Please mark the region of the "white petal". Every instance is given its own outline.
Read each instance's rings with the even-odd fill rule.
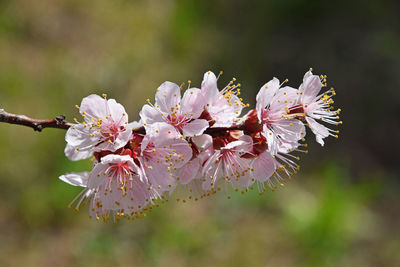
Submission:
[[[118,163],[133,162],[132,158],[130,156],[126,155],[119,155],[111,154],[101,158],[101,163],[104,164]]]
[[[316,137],[316,141],[323,146],[324,144],[323,138],[325,138],[329,136],[329,132],[328,128],[321,124],[317,122],[312,118],[308,117],[306,117],[306,121],[308,122],[310,128],[315,135]]]
[[[204,75],[201,87],[201,92],[205,98],[205,99],[207,102],[208,103],[212,103],[218,95],[219,93],[217,86],[217,79],[214,73],[210,71],[209,71],[204,74]]]
[[[82,115],[84,111],[85,112],[87,117],[92,118],[104,118],[108,115],[106,106],[107,100],[97,95],[93,94],[82,99],[82,101],[80,107],[80,112]]]
[[[154,161],[146,161],[145,166],[145,172],[151,184],[155,187],[161,186],[161,190],[164,191],[172,191],[175,187],[177,182],[175,178],[167,171],[167,166],[161,163],[157,163],[154,159]],[[146,167],[151,166],[153,167],[150,169]]]
[[[89,172],[73,172],[71,173],[67,173],[63,175],[60,176],[59,179],[71,185],[77,186],[86,187],[87,185],[89,174]]]
[[[76,161],[90,158],[92,156],[93,152],[90,150],[77,150],[76,147],[67,144],[65,148],[64,152],[68,159],[72,161]]]
[[[112,146],[111,151],[114,151],[120,148],[125,146],[130,140],[133,134],[131,129],[127,128],[122,132],[120,132],[118,136],[114,142]]]
[[[288,142],[292,142],[296,143],[300,139],[304,138],[306,130],[304,125],[302,121],[295,119],[288,120],[286,119],[282,119],[274,124],[273,126],[273,130],[275,134],[280,136],[283,139]]]
[[[256,106],[258,118],[261,119],[261,113],[264,108],[271,103],[272,99],[278,90],[280,86],[279,80],[275,77],[267,83],[262,86],[259,91],[256,97]]]
[[[82,146],[86,147],[86,146],[91,144],[94,142],[95,138],[90,137],[88,127],[86,127],[82,124],[75,124],[68,129],[66,135],[65,134],[65,139],[67,143],[73,146]]]
[[[93,189],[95,188],[104,181],[104,179],[106,176],[104,174],[109,166],[108,165],[108,164],[99,163],[97,164],[96,164],[90,173],[88,178],[87,187],[91,189]]]
[[[157,122],[163,122],[164,120],[161,115],[160,111],[154,107],[151,106],[147,104],[145,104],[139,114],[141,119],[144,123],[149,124]]]
[[[313,101],[320,91],[322,87],[322,85],[320,77],[316,75],[311,75],[306,78],[303,83],[300,87],[303,94],[302,99],[303,103],[310,103]]]
[[[181,113],[183,114],[187,113],[188,114],[193,118],[197,118],[200,116],[204,109],[203,109],[206,104],[205,98],[204,97],[201,93],[200,89],[195,88],[191,88],[187,90],[186,90],[182,98],[181,105]]]
[[[154,143],[157,146],[166,142],[170,142],[170,140],[174,139],[178,139],[179,134],[180,135],[174,127],[164,122],[159,122],[151,124],[146,128],[146,134],[143,140],[142,139],[141,150],[144,151],[150,141]]]
[[[311,70],[310,70],[306,72],[303,78],[303,82],[309,77],[313,75],[313,74]]]
[[[270,108],[270,112],[273,113],[277,113],[284,114],[285,112],[285,107],[295,106],[293,105],[297,104],[297,100],[299,95],[299,91],[298,90],[288,86],[285,86],[277,91],[277,92],[273,98],[272,101]]]
[[[200,160],[197,158],[195,158],[191,160],[186,164],[179,170],[180,183],[183,184],[187,184],[189,183],[197,177],[199,173],[201,165],[200,164]]]
[[[247,135],[242,135],[238,141],[234,141],[229,143],[224,147],[221,149],[234,149],[243,152],[249,152],[252,148],[252,146],[253,142],[251,137]]]
[[[130,130],[135,129],[142,127],[143,126],[143,122],[142,121],[136,122],[138,121],[135,121],[128,123],[126,127],[127,128],[132,129]]]
[[[126,113],[125,109],[122,105],[118,103],[113,99],[109,99],[107,102],[108,106],[108,110],[113,120],[121,125],[125,125],[125,121],[126,123],[128,120],[128,116]]]
[[[201,119],[195,119],[183,127],[182,131],[184,136],[196,136],[201,135],[209,126],[209,122],[208,124],[207,120]]]
[[[156,101],[156,105],[159,105],[161,111],[167,113],[171,113],[171,108],[175,109],[175,108],[179,107],[181,95],[180,97],[180,90],[178,85],[174,83],[167,81],[162,84],[161,84],[157,90],[156,96],[155,97]]]
[[[253,165],[252,165],[254,170],[253,173],[254,177],[257,181],[264,182],[266,181],[272,176],[276,169],[276,162],[269,152],[265,151],[267,152],[262,153],[253,161]]]
[[[212,137],[210,135],[206,134],[203,134],[199,136],[192,137],[192,141],[196,144],[197,147],[201,149],[204,149],[209,146],[212,145]]]

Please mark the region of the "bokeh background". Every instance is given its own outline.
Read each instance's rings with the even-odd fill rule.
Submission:
[[[0,4],[0,109],[44,119],[64,113],[70,121],[78,112],[72,107],[90,93],[107,93],[125,106],[132,120],[138,119],[138,113],[146,98],[152,98],[158,85],[167,80],[178,83],[189,80],[199,87],[204,71],[225,71],[219,83],[224,86],[233,76],[241,81],[244,99],[253,105],[259,87],[274,76],[289,80],[289,85],[298,86],[305,71],[312,66],[315,73],[328,74],[328,85],[337,89],[336,106],[343,110],[339,139],[330,138],[322,149],[310,134],[308,140],[310,153],[301,158],[302,171],[282,189],[259,196],[254,190],[244,195],[234,194],[230,201],[224,194],[198,202],[176,203],[172,201],[140,220],[106,224],[89,219],[86,208],[76,213],[66,207],[79,190],[58,180],[58,176],[66,172],[90,169],[91,161],[69,162],[63,154],[65,131],[49,128],[38,134],[29,128],[0,124],[0,266],[308,266],[400,266],[399,164],[400,112],[400,2],[379,0],[364,1],[274,0],[257,1],[213,0],[84,1],[70,0],[2,0]]]

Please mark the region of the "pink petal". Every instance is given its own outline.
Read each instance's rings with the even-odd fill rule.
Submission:
[[[108,110],[110,115],[113,120],[114,121],[120,125],[124,125],[128,120],[128,117],[124,108],[121,104],[117,103],[114,99],[109,99],[107,102],[108,106]]]
[[[193,118],[198,118],[201,114],[206,103],[205,99],[201,93],[200,89],[195,88],[191,88],[187,90],[186,90],[183,96],[181,103],[181,113],[183,114],[187,113]]]
[[[180,91],[179,86],[174,83],[167,81],[160,85],[160,86],[157,90],[156,96],[155,97],[156,101],[156,105],[159,105],[160,110],[163,112],[167,113],[171,113],[171,107],[175,110],[178,106],[179,108],[180,100]]]
[[[179,175],[181,184],[187,184],[189,183],[196,178],[199,173],[201,165],[200,162],[201,161],[197,158],[195,158],[191,160],[186,164],[179,170]]]
[[[270,153],[266,151],[266,152],[262,153],[254,160],[253,165],[253,169],[254,169],[253,173],[254,177],[257,181],[264,182],[266,181],[272,176],[276,169],[276,160],[272,157]]]
[[[153,107],[149,105],[145,104],[139,114],[141,119],[144,123],[149,124],[157,122],[163,122],[164,120],[161,115],[160,111],[154,107]]]
[[[322,84],[319,76],[315,75],[310,75],[312,76],[307,76],[300,87],[300,89],[303,93],[302,99],[303,103],[307,103],[307,104],[313,101],[320,91],[322,87]]]
[[[207,102],[208,103],[212,103],[218,95],[219,93],[217,86],[217,79],[214,73],[210,71],[209,71],[204,74],[204,75],[201,87],[201,92],[205,98],[205,99]]]
[[[182,130],[184,136],[196,136],[201,135],[209,126],[209,122],[208,124],[207,120],[201,119],[196,119],[192,121],[184,126]]]
[[[271,101],[272,102],[270,107],[271,113],[275,113],[284,114],[285,112],[285,107],[287,107],[294,106],[297,102],[297,100],[299,96],[299,92],[298,90],[288,86],[286,86],[277,91],[276,95],[275,95]]]
[[[151,184],[156,187],[161,186],[161,190],[164,191],[172,191],[175,187],[177,182],[175,178],[167,171],[167,166],[156,161],[147,161],[145,165],[146,165],[146,167],[150,166],[153,168],[147,168],[145,169],[146,175],[148,178]]]
[[[212,145],[212,137],[210,135],[206,134],[203,134],[199,136],[192,137],[192,141],[196,144],[197,147],[201,149],[204,149],[209,146]]]
[[[88,126],[85,127],[83,124],[76,124],[74,125],[68,129],[65,138],[66,142],[72,146],[76,147],[78,146],[81,148],[89,146],[93,144],[97,140],[96,137],[91,137],[89,134]]]
[[[275,77],[267,83],[262,86],[258,93],[256,97],[256,106],[258,118],[261,119],[261,113],[264,108],[271,103],[273,97],[276,93],[278,90],[280,86],[279,80]]]
[[[107,112],[106,104],[107,100],[97,95],[93,94],[83,98],[83,99],[80,106],[80,112],[82,115],[84,111],[85,112],[87,117],[92,118],[104,118],[108,115]]]

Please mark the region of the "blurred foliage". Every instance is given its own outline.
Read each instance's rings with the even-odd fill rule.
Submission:
[[[253,104],[258,88],[272,77],[289,78],[289,84],[295,86],[301,82],[302,74],[310,67],[327,74],[329,84],[337,90],[337,106],[342,108],[344,124],[340,140],[329,140],[324,148],[317,146],[310,134],[310,154],[302,158],[302,171],[282,189],[259,196],[256,189],[245,194],[233,193],[230,201],[224,192],[199,202],[175,203],[173,195],[168,203],[150,213],[144,219],[105,224],[88,219],[86,207],[77,213],[65,207],[80,190],[57,180],[58,176],[66,172],[91,169],[91,161],[69,162],[63,155],[65,132],[48,129],[39,134],[25,127],[0,125],[0,266],[271,266],[400,266],[398,154],[400,126],[398,122],[400,90],[400,68],[399,1],[316,1],[294,0],[242,1],[212,0],[86,1],[67,0],[53,1],[4,0],[0,2],[0,109],[41,118],[50,118],[61,113],[71,119],[78,114],[73,106],[90,93],[106,92],[125,106],[132,120],[138,119],[138,113],[146,98],[151,98],[157,86],[167,79],[179,83],[189,79],[199,86],[203,72],[225,70],[220,82],[227,83],[233,75],[242,82],[245,100]]]

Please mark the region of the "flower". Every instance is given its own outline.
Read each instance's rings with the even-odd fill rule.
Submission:
[[[218,79],[213,72],[209,71],[204,74],[204,75],[201,87],[201,93],[204,97],[206,102],[206,109],[209,115],[213,120],[213,127],[228,127],[235,123],[239,121],[238,117],[239,117],[245,104],[242,103],[242,99],[237,96],[240,95],[240,84],[234,85],[235,78],[225,87],[220,91],[218,90],[217,85],[217,81]]]
[[[316,120],[320,120],[327,123],[338,125],[342,123],[341,121],[337,121],[339,118],[340,109],[335,111],[331,110],[331,106],[334,102],[331,97],[336,94],[333,88],[324,93],[320,94],[321,88],[325,85],[321,82],[326,82],[326,76],[322,76],[313,75],[311,70],[304,75],[303,82],[299,88],[298,106],[293,107],[290,111],[291,114],[304,113],[305,119],[313,133],[315,134],[317,142],[323,146],[324,144],[323,139],[329,136],[333,136],[337,138],[338,131],[329,128],[317,122]]]
[[[246,129],[253,133],[261,132],[267,140],[269,150],[273,156],[274,155],[283,149],[295,149],[298,145],[298,141],[302,139],[305,135],[305,127],[302,121],[298,120],[293,117],[287,115],[287,108],[295,104],[297,97],[297,90],[288,86],[281,88],[278,78],[274,78],[270,81],[262,86],[256,97],[256,108],[246,116]]]
[[[122,217],[137,218],[143,217],[145,211],[166,201],[166,195],[172,195],[173,191],[177,191],[177,200],[185,202],[189,199],[197,200],[215,193],[230,185],[243,194],[256,184],[261,194],[265,192],[267,187],[273,190],[278,186],[283,186],[300,168],[297,162],[300,158],[291,152],[309,152],[304,149],[305,125],[309,126],[314,133],[318,142],[323,145],[323,138],[338,132],[330,129],[317,122],[318,119],[331,124],[341,124],[337,121],[340,110],[332,111],[334,90],[320,94],[321,87],[326,86],[326,76],[316,76],[310,71],[305,74],[303,82],[298,89],[282,85],[276,77],[261,87],[256,98],[256,107],[241,118],[242,109],[246,106],[240,97],[240,84],[235,84],[235,77],[219,92],[217,85],[218,76],[208,70],[204,75],[200,89],[188,87],[181,98],[180,86],[171,82],[165,82],[158,87],[155,97],[155,104],[148,103],[143,106],[140,112],[141,121],[130,123],[123,107],[113,99],[107,100],[106,96],[91,95],[83,99],[79,110],[85,120],[81,124],[77,121],[67,132],[65,154],[72,160],[84,159],[94,155],[94,166],[91,172],[70,173],[60,176],[61,180],[72,185],[85,188],[72,201],[77,209],[84,203],[88,203],[91,217],[107,219],[111,217],[117,220]]]
[[[163,191],[170,191],[174,189],[177,183],[176,175],[176,171],[187,163],[192,157],[192,150],[186,140],[178,133],[174,127],[166,123],[157,122],[150,125],[146,128],[146,134],[141,143],[141,153],[138,159],[145,171],[145,173],[150,183],[154,186]]]
[[[60,179],[72,185],[86,187],[72,202],[80,198],[75,208],[78,209],[83,201],[87,199],[89,203],[89,210],[90,216],[98,219],[101,217],[106,221],[110,214],[117,219],[124,215],[131,216],[140,214],[142,209],[157,199],[160,195],[156,188],[152,187],[146,179],[141,169],[133,160],[129,155],[108,155],[101,158],[101,162],[98,162],[90,173],[86,172],[80,173],[71,173],[61,176]]]
[[[164,82],[158,89],[155,97],[156,101],[154,106],[148,104],[144,105],[140,113],[140,116],[143,122],[148,125],[155,122],[165,122],[173,126],[181,133],[185,136],[192,136],[201,135],[209,125],[207,120],[203,119],[199,119],[205,105],[205,101],[199,89],[195,88],[188,88],[181,99],[180,89],[179,86],[171,82]]]
[[[67,144],[65,151],[66,156],[71,160],[79,160],[87,158],[91,156],[93,152],[104,150],[114,151],[124,146],[129,140],[132,134],[131,128],[128,124],[128,117],[123,106],[112,99],[107,100],[105,94],[103,98],[97,95],[92,94],[82,100],[79,110],[84,119],[83,123],[78,123],[69,128],[65,137]]]
[[[229,142],[229,140],[225,138],[214,138],[213,143],[213,152],[209,158],[204,164],[203,169],[203,189],[208,191],[215,187],[216,183],[222,178],[227,182],[239,187],[249,187],[255,180],[251,178],[250,169],[250,160],[241,156],[251,151],[252,143],[251,136],[243,135],[235,141]]]

